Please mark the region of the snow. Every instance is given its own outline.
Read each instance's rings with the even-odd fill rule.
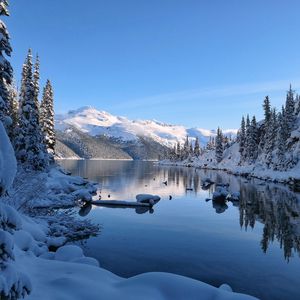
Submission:
[[[272,169],[269,169],[258,161],[256,164],[248,164],[240,165],[240,161],[239,144],[234,142],[230,147],[224,150],[223,157],[222,161],[218,164],[215,157],[215,150],[207,150],[198,158],[194,158],[181,161],[175,161],[165,160],[160,162],[160,164],[164,165],[169,165],[186,166],[199,168],[206,169],[219,170],[223,170],[235,175],[248,176],[264,180],[267,180],[284,183],[288,183],[293,179],[300,180],[300,160],[292,169],[285,171],[276,171]]]
[[[13,149],[2,122],[0,122],[0,177],[0,196],[5,194],[5,192],[9,190],[12,185],[13,182],[16,174],[17,169],[17,165],[16,160]]]
[[[61,131],[70,130],[72,126],[80,130],[93,136],[99,135],[103,135],[120,140],[124,142],[133,141],[138,141],[139,136],[148,137],[159,143],[172,148],[177,142],[183,143],[187,135],[191,136],[191,141],[194,141],[197,136],[203,146],[206,144],[210,136],[215,136],[216,134],[214,130],[209,130],[198,128],[194,128],[188,129],[183,126],[166,124],[155,120],[130,120],[124,117],[114,116],[107,112],[103,111],[99,111],[94,108],[87,106],[71,111],[64,115],[56,115],[56,129]],[[227,130],[223,130],[224,134],[236,136],[237,130],[234,129]]]
[[[97,205],[106,205],[123,206],[127,207],[125,206],[140,207],[149,207],[153,204],[147,203],[135,202],[131,201],[113,200],[94,200],[90,202],[92,203],[90,204]]]
[[[216,288],[202,282],[176,275],[164,273],[149,273],[138,275],[128,279],[121,278],[105,270],[92,265],[82,264],[71,262],[65,262],[53,260],[49,260],[23,255],[18,262],[21,270],[27,270],[32,281],[33,289],[31,295],[25,299],[32,300],[47,300],[58,299],[62,300],[103,299],[130,299],[135,300],[146,299],[158,299],[156,300],[170,299],[174,300],[181,299],[200,299],[204,300],[209,299],[224,300],[235,299],[244,300],[257,299],[250,296],[230,292],[228,288]]]
[[[66,261],[71,261],[78,258],[82,258],[83,256],[83,252],[81,248],[77,246],[73,245],[69,245],[61,247],[56,251],[54,258],[57,260]]]
[[[149,203],[153,205],[153,204],[159,202],[161,198],[157,195],[147,194],[138,194],[136,197],[137,202],[144,203]]]

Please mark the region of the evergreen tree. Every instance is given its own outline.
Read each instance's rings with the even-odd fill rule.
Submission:
[[[199,139],[200,138],[196,137],[194,151],[194,155],[197,157],[201,156],[200,155],[200,146]]]
[[[46,86],[45,86],[43,90],[43,95],[40,110],[40,122],[43,134],[44,134],[45,142],[47,149],[48,153],[52,155],[53,156],[55,152],[55,144],[56,144],[54,124],[54,106],[53,91],[52,86],[50,80],[47,80]]]
[[[181,159],[181,148],[180,143],[178,140],[176,147],[176,154],[178,159]]]
[[[275,108],[274,108],[271,113],[271,115],[270,119],[268,123],[268,131],[266,132],[265,139],[266,139],[265,146],[265,152],[267,160],[267,165],[270,166],[273,160],[273,152],[275,148],[276,139],[277,135],[277,117]]]
[[[266,96],[264,100],[263,106],[264,112],[264,119],[266,125],[269,121],[271,117],[271,108],[270,101],[268,96]]]
[[[189,156],[193,155],[194,151],[192,143],[190,143]]]
[[[297,117],[300,113],[300,96],[298,95],[296,95],[295,106],[295,114]]]
[[[216,140],[215,139],[216,146],[215,153],[216,159],[218,163],[222,161],[223,157],[223,135],[221,130],[218,126]]]
[[[9,103],[10,99],[9,92],[9,85],[11,84],[13,76],[13,71],[11,66],[9,62],[5,57],[11,55],[12,49],[10,43],[10,38],[6,26],[3,21],[0,20],[0,119],[4,124],[6,128],[11,125],[11,121],[9,113]],[[8,8],[8,1],[4,0],[0,0],[0,16],[9,16]]]
[[[287,93],[286,100],[285,111],[285,115],[287,130],[287,139],[290,135],[291,131],[292,131],[295,124],[295,109],[294,92],[292,89],[291,84],[290,87]]]
[[[285,161],[286,141],[287,131],[287,127],[285,115],[285,110],[283,106],[281,112],[278,116],[278,121],[279,127],[277,135],[278,136],[277,141],[278,139],[278,148],[277,152],[278,162],[277,167],[282,168],[284,165]]]
[[[16,139],[16,152],[18,160],[22,163],[25,164],[27,169],[42,170],[48,165],[48,157],[44,143],[44,140],[39,123],[39,113],[35,98],[35,91],[34,80],[32,70],[33,67],[32,62],[32,55],[29,49],[25,64],[23,67],[22,75],[27,75],[22,80],[20,105],[19,106],[19,130]]]
[[[186,159],[189,155],[190,149],[189,138],[187,134],[183,149],[183,158]]]
[[[256,159],[258,154],[258,144],[257,129],[257,125],[255,116],[252,117],[251,123],[248,129],[248,134],[247,153],[247,157],[249,160],[249,161],[253,163]]]
[[[246,137],[246,131],[244,115],[242,118],[240,131],[239,132],[239,153],[240,151],[241,160],[245,159],[244,158],[245,151]]]
[[[245,150],[244,157],[245,159],[249,158],[250,149],[251,133],[251,127],[249,115],[248,114],[246,118],[245,139]]]
[[[34,66],[33,80],[34,96],[35,105],[39,110],[39,100],[38,100],[40,88],[39,89],[40,71],[40,64],[39,57],[37,54],[36,59]]]
[[[18,108],[19,110],[18,101],[18,96],[17,89],[14,83],[10,85],[9,96],[9,113],[11,120],[11,126],[9,126],[8,130],[8,134],[13,144],[14,145],[16,133],[17,133],[18,121]]]

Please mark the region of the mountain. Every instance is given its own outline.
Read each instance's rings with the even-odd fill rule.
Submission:
[[[208,142],[210,136],[216,136],[216,131],[197,128],[190,128],[188,129],[183,126],[166,124],[155,120],[130,120],[124,117],[115,116],[107,112],[98,110],[91,107],[87,106],[78,109],[70,111],[66,114],[56,115],[56,126],[58,143],[57,152],[62,158],[69,154],[75,155],[86,158],[129,159],[157,159],[165,153],[169,148],[174,146],[177,142],[184,143],[187,134],[193,142],[197,136],[202,146]],[[235,135],[237,130],[225,130],[224,133],[228,135]]]

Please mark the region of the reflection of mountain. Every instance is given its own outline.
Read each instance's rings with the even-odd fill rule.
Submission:
[[[292,256],[293,251],[300,254],[300,205],[299,196],[283,187],[266,185],[258,188],[244,184],[241,188],[240,215],[240,225],[246,229],[249,226],[253,228],[255,226],[255,222],[258,221],[264,224],[263,235],[261,242],[262,251],[266,252],[270,243],[277,239],[284,252],[284,256],[287,260]]]

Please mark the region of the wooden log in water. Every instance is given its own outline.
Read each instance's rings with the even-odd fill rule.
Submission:
[[[154,206],[149,203],[144,203],[131,201],[113,200],[94,200],[90,202],[90,203],[94,205],[98,205],[105,206],[103,205],[110,206],[115,206],[132,207],[150,207]]]

